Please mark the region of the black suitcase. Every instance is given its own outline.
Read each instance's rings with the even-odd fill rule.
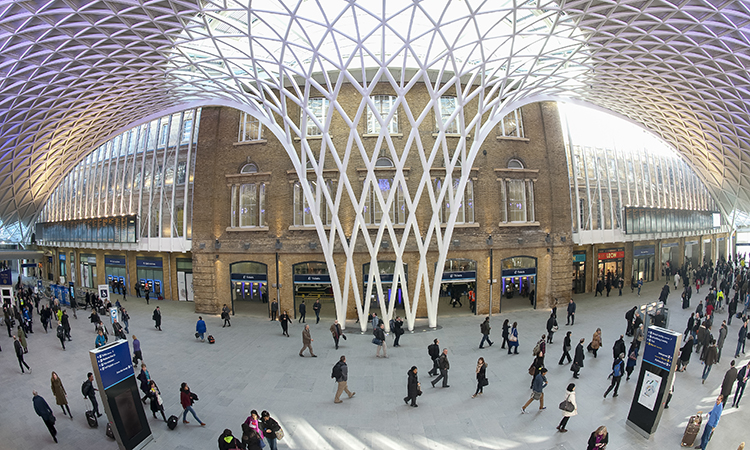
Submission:
[[[85,416],[89,426],[92,428],[97,428],[98,426],[98,420],[94,412],[92,411],[85,411]]]
[[[215,342],[215,338],[211,335],[210,334],[207,338],[207,339],[209,343],[210,344],[214,344]]]
[[[168,418],[167,423],[168,427],[170,430],[174,430],[176,427],[178,423],[178,417],[174,415],[173,415]]]
[[[111,423],[108,422],[107,425],[105,433],[107,437],[112,438],[110,439],[115,439],[115,437],[111,427]]]

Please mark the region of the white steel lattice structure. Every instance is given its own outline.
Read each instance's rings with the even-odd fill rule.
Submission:
[[[368,188],[358,197],[344,175],[331,193],[321,181],[314,192],[302,182],[308,204],[337,211],[344,201],[356,206],[357,218],[352,228],[344,228],[335,215],[328,232],[316,214],[316,228],[330,268],[333,247],[340,244],[349,255],[356,240],[364,241],[371,255],[371,277],[377,278],[377,253],[385,235],[394,245],[398,260],[408,239],[416,239],[420,254],[437,245],[442,268],[469,170],[483,140],[505,114],[524,104],[552,98],[586,102],[638,121],[676,147],[699,174],[725,214],[750,210],[748,79],[747,62],[750,13],[746,3],[690,0],[681,3],[583,0],[567,1],[459,1],[363,2],[336,0],[180,1],[105,2],[1,2],[0,17],[2,67],[0,143],[0,216],[6,235],[20,239],[56,186],[89,151],[124,129],[171,112],[203,105],[229,105],[254,115],[284,144],[301,180],[306,180],[308,161],[320,182],[324,164],[346,167],[352,154],[359,154],[367,163],[366,185],[375,188],[374,163],[381,149],[395,162],[394,186],[404,187],[404,155],[417,152],[426,175],[440,155],[446,160],[446,181],[438,192],[423,178],[415,192],[405,191],[406,224],[400,239],[386,214],[373,240],[364,230],[363,204]],[[372,107],[371,88],[380,82],[391,86],[407,119],[404,144],[396,146],[387,131],[388,117],[377,115],[381,125],[376,151],[365,154],[357,128]],[[407,321],[412,327],[417,300],[426,299],[431,326],[435,324],[437,274],[421,263],[407,303]],[[438,100],[446,91],[456,95],[458,108],[445,122],[438,121],[436,145],[425,148],[414,130],[420,124],[440,116]],[[347,266],[341,279],[332,271],[338,314],[344,313],[350,285],[357,282],[354,267]],[[416,83],[426,83],[432,99],[424,109],[411,110],[403,94]],[[349,83],[362,95],[356,115],[349,117],[339,105],[338,92]],[[332,120],[343,120],[351,130],[345,146],[335,146],[326,132]],[[411,207],[421,201],[433,206],[431,222],[418,224]],[[307,105],[316,96],[329,101],[325,116],[318,119]],[[452,209],[445,231],[439,226],[439,206],[447,196]],[[381,210],[387,210],[399,189],[391,189],[386,197],[374,189]],[[462,169],[457,189],[453,192],[452,169],[460,162]],[[313,140],[308,135],[307,118],[322,132]],[[456,140],[445,135],[454,119],[458,121]],[[288,110],[292,104],[303,109],[302,121]],[[471,101],[478,105],[470,115],[462,107]],[[376,288],[384,308],[381,282],[367,284]],[[366,312],[353,289],[360,315]]]

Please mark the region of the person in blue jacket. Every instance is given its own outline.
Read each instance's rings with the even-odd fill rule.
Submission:
[[[204,320],[203,320],[201,316],[200,315],[196,325],[196,337],[201,339],[202,343],[205,339],[205,334],[207,330],[206,324]]]
[[[98,348],[104,346],[106,343],[106,339],[103,334],[101,330],[99,330],[95,342],[95,347]]]
[[[719,395],[716,400],[715,405],[709,414],[704,430],[704,432],[701,438],[700,446],[694,448],[706,449],[713,432],[718,424],[721,415],[723,411],[723,396]]]

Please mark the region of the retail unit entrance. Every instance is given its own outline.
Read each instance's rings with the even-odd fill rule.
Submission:
[[[230,264],[230,274],[232,293],[231,308],[234,313],[238,312],[260,314],[270,316],[270,310],[268,300],[267,265],[263,263],[247,261]]]
[[[443,271],[438,310],[440,315],[459,313],[475,313],[472,309],[470,299],[476,296],[477,261],[468,259],[455,258],[446,260]]]
[[[523,256],[518,256],[509,258],[503,259],[501,263],[502,271],[502,286],[501,312],[506,312],[510,310],[531,306],[532,308],[536,308],[536,285],[537,259],[533,257]]]
[[[408,289],[407,265],[403,264],[403,277],[404,283],[398,282],[395,287],[393,285],[396,261],[378,261],[379,275],[385,301],[386,307],[390,309],[390,302],[395,302],[394,311],[400,310],[404,310],[404,289]],[[369,297],[367,293],[370,279],[370,262],[363,264],[363,272],[362,276],[363,284],[362,299],[370,298],[370,311],[380,313],[376,284],[373,283]],[[403,317],[403,313],[397,313]]]
[[[293,266],[294,306],[293,317],[297,318],[299,305],[304,301],[306,305],[306,315],[314,317],[313,304],[318,299],[323,305],[320,313],[327,315],[335,315],[335,310],[333,294],[330,277],[326,262],[321,262],[312,261],[295,264]]]

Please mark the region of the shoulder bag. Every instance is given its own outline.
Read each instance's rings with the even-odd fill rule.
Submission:
[[[573,403],[568,400],[567,396],[566,399],[562,401],[559,405],[559,409],[562,410],[566,412],[573,412],[575,409],[575,405],[574,407]]]

